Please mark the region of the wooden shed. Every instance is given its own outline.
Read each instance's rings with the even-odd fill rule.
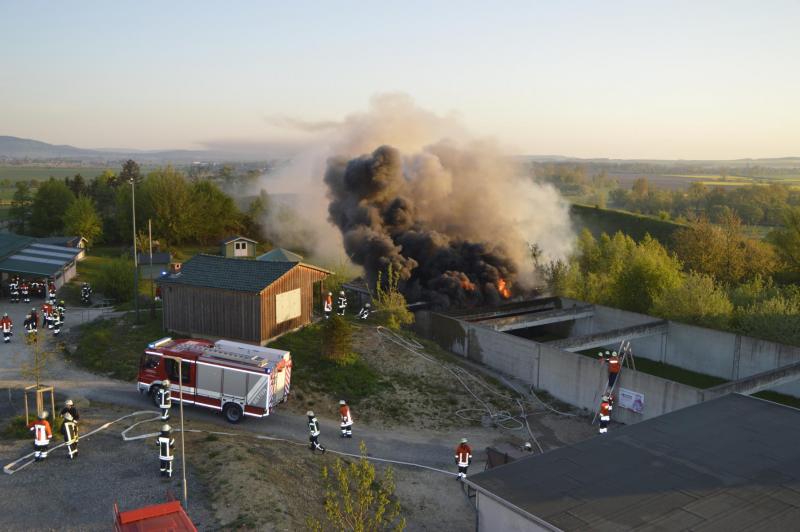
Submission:
[[[254,258],[256,254],[257,241],[237,235],[221,241],[221,255],[230,258]]]
[[[157,281],[160,286],[163,305],[163,324],[165,329],[178,334],[219,339],[229,339],[264,345],[272,338],[311,322],[314,305],[314,292],[322,289],[322,282],[330,272],[318,267],[300,262],[247,261],[201,254],[184,263],[178,272],[163,276]]]

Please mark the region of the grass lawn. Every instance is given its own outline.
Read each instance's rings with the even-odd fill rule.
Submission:
[[[290,351],[294,362],[292,377],[293,384],[303,389],[310,389],[329,394],[336,399],[345,396],[355,404],[377,391],[381,383],[379,375],[361,360],[346,366],[340,366],[321,357],[322,336],[320,324],[312,324],[294,332],[285,335],[270,343],[268,347]]]
[[[79,173],[88,181],[99,175],[109,168],[115,172],[120,170],[116,167],[80,167],[26,166],[4,165],[0,165],[0,180],[7,179],[14,181],[35,179],[41,181],[47,180],[51,177],[58,179],[62,179],[66,177],[72,177]]]
[[[122,380],[133,381],[137,376],[140,357],[147,344],[164,336],[162,325],[161,313],[157,312],[155,320],[150,318],[149,312],[141,312],[141,324],[136,325],[133,313],[129,313],[120,318],[102,319],[87,323],[79,328],[79,340],[74,352],[66,353],[66,358],[91,371]]]

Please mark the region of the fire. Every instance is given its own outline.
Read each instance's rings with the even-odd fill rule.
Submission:
[[[463,290],[468,291],[476,291],[476,286],[466,277],[461,280],[461,286]]]
[[[497,283],[497,288],[499,292],[503,298],[507,299],[511,297],[510,285],[504,278],[500,278]]]

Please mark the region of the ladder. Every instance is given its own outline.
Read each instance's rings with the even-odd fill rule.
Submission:
[[[629,341],[622,340],[618,351],[620,358],[620,371],[612,387],[608,386],[607,376],[603,374],[604,383],[602,386],[602,392],[598,395],[595,396],[595,404],[599,404],[599,399],[603,396],[612,396],[615,390],[620,381],[620,376],[622,371],[622,367],[627,365],[628,369],[636,370],[635,365],[635,361]],[[595,412],[592,422],[592,426],[596,422],[599,415],[599,407]]]

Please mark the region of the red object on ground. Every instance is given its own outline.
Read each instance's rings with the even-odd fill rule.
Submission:
[[[182,507],[179,501],[172,501],[164,503],[153,505],[120,513],[118,506],[114,505],[115,517],[115,532],[149,532],[154,531],[197,532],[197,530]]]

